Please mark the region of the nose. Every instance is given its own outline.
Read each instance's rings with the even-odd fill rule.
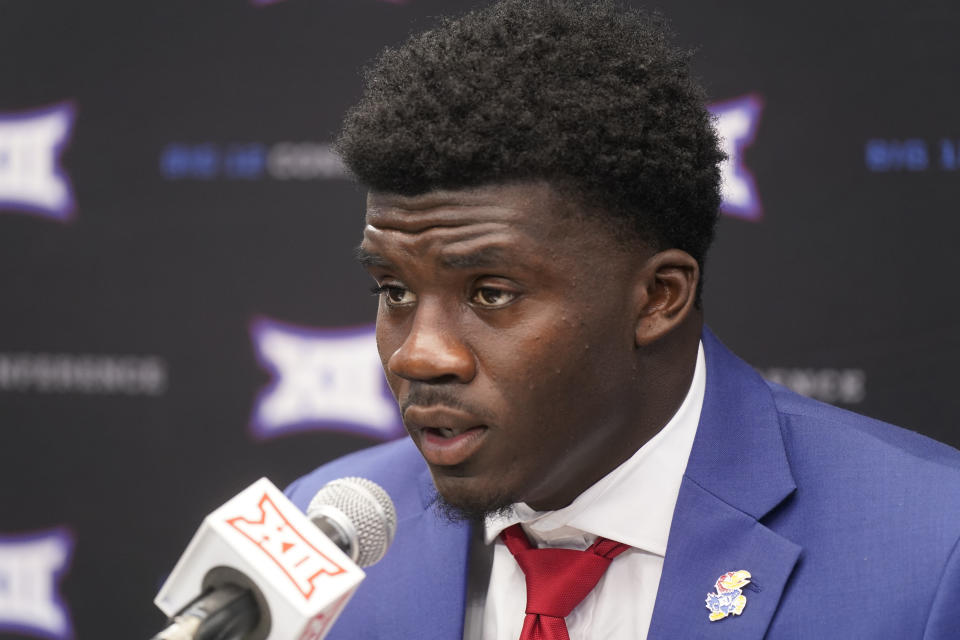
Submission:
[[[473,352],[458,335],[455,321],[438,309],[421,303],[410,325],[410,330],[399,347],[392,353],[387,362],[387,369],[392,374],[411,381],[442,383],[447,382],[468,383],[476,374],[476,365]]]

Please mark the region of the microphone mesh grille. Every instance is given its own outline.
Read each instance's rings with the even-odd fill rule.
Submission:
[[[393,503],[384,489],[368,479],[356,477],[348,477],[331,481],[319,490],[312,500],[308,509],[308,516],[315,507],[322,505],[334,507],[343,513],[356,529],[358,556],[355,561],[360,567],[367,567],[382,559],[393,539],[397,525],[397,516]]]

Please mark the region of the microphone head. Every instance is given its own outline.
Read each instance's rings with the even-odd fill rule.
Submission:
[[[384,489],[368,479],[356,477],[348,477],[331,481],[318,491],[307,508],[307,515],[315,524],[326,532],[332,527],[342,536],[342,541],[332,538],[351,558],[359,567],[367,567],[382,559],[393,539],[397,526],[397,515],[392,501]]]

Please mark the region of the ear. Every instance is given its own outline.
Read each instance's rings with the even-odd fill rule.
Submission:
[[[637,346],[645,346],[657,341],[681,324],[691,313],[695,306],[697,287],[700,275],[698,262],[689,254],[679,249],[670,249],[655,254],[643,265],[637,281],[635,341]]]

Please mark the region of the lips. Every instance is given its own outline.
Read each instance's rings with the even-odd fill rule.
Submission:
[[[418,443],[421,453],[429,464],[436,466],[452,466],[462,464],[475,454],[483,444],[488,428],[481,420],[465,412],[440,406],[428,407],[410,406],[404,414],[404,421],[414,440]]]

